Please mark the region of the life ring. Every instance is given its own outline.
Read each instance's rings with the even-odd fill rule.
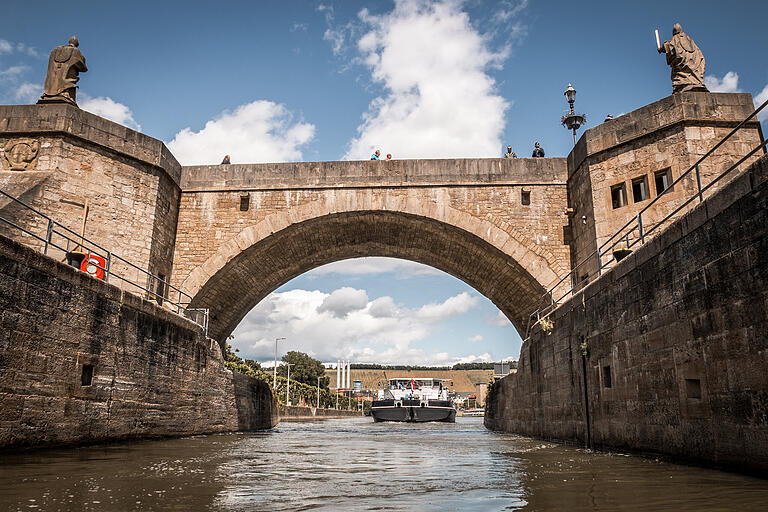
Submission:
[[[106,266],[106,260],[102,257],[97,255],[89,254],[83,260],[80,267],[80,270],[98,279],[103,280]]]

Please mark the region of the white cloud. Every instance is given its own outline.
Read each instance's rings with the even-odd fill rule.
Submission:
[[[508,327],[512,325],[508,318],[504,314],[501,310],[497,310],[497,314],[491,318],[485,320],[490,324],[498,327]]]
[[[455,296],[451,297],[442,303],[433,303],[422,306],[415,314],[420,318],[432,322],[440,321],[450,317],[460,315],[479,305],[479,297],[471,295],[465,291]]]
[[[38,84],[28,82],[24,82],[17,87],[13,97],[18,101],[26,103],[34,103],[41,94],[42,92],[42,87]]]
[[[311,278],[320,276],[333,274],[347,276],[375,275],[377,274],[392,273],[396,279],[403,279],[423,275],[442,275],[442,272],[432,267],[411,261],[392,258],[378,257],[366,257],[339,261],[318,267],[307,273],[307,277]]]
[[[289,31],[292,32],[296,32],[298,31],[305,32],[308,30],[308,26],[306,23],[302,23],[296,22],[290,27]]]
[[[115,101],[109,97],[91,97],[86,94],[81,94],[78,100],[78,106],[82,109],[110,120],[135,130],[140,131],[141,127],[134,118],[130,108],[123,104]]]
[[[286,337],[280,344],[280,353],[290,350],[300,350],[324,361],[334,361],[339,358],[349,358],[359,362],[430,364],[452,364],[460,358],[443,353],[431,353],[413,347],[414,342],[424,339],[446,319],[462,315],[478,304],[478,298],[463,292],[438,304],[430,304],[417,309],[412,309],[398,305],[388,296],[369,300],[365,291],[351,288],[341,288],[329,294],[318,291],[294,290],[271,294],[254,308],[235,330],[233,343],[244,357],[265,360],[273,358],[275,337]]]
[[[29,70],[29,66],[23,65],[15,65],[2,70],[0,70],[0,80],[11,80],[16,79],[20,75],[28,70]]]
[[[204,128],[194,133],[189,127],[182,129],[167,146],[182,165],[218,164],[225,154],[230,154],[234,163],[249,163],[295,161],[301,160],[302,156],[299,147],[313,138],[315,127],[311,124],[293,121],[293,116],[284,105],[264,100],[258,100],[238,107],[234,112],[226,111],[216,118],[207,122]]]
[[[0,39],[0,55],[5,54],[10,54],[15,52],[25,54],[31,57],[38,57],[39,55],[35,49],[26,45],[23,43],[15,43],[8,41],[4,39]]]
[[[711,92],[731,92],[729,93],[743,92],[739,87],[739,77],[737,72],[729,71],[720,79],[715,76],[706,76],[704,79],[705,84]],[[753,95],[753,101],[755,108],[759,107],[762,103],[768,100],[768,83],[761,91]],[[768,120],[768,106],[757,115],[758,120],[762,122]]]
[[[358,41],[357,46],[363,63],[370,69],[372,81],[383,86],[386,94],[373,99],[358,129],[358,137],[351,141],[345,159],[367,159],[377,147],[399,158],[444,158],[497,156],[505,121],[506,101],[496,93],[494,80],[486,73],[490,68],[498,67],[507,53],[491,51],[486,38],[474,29],[458,1],[446,0],[434,3],[423,0],[396,0],[394,11],[376,17],[364,9],[359,16],[368,30]]]
[[[471,343],[476,343],[481,341],[484,339],[482,335],[478,334],[477,335],[467,338],[467,341]]]
[[[328,312],[333,316],[337,318],[343,318],[352,312],[364,309],[368,304],[368,297],[365,290],[360,290],[349,287],[344,287],[334,291],[328,296],[323,301],[317,309],[318,313]]]
[[[703,80],[710,92],[720,92],[729,93],[742,92],[738,86],[739,77],[737,73],[732,71],[729,71],[720,79],[713,75],[705,76]]]

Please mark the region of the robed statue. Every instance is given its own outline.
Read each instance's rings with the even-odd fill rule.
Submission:
[[[673,37],[658,47],[658,53],[666,53],[666,60],[671,69],[671,77],[673,85],[673,93],[688,91],[708,91],[703,81],[705,69],[705,60],[701,51],[691,37],[684,33],[680,24],[676,23],[673,27]]]
[[[50,55],[48,64],[47,73],[44,84],[44,92],[37,103],[69,103],[76,106],[76,92],[79,73],[87,71],[85,59],[78,48],[79,44],[77,37],[73,36],[69,39],[68,44],[54,48]]]

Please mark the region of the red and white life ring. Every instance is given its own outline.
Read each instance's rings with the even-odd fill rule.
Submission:
[[[80,270],[98,279],[103,280],[104,278],[104,270],[106,267],[106,260],[102,257],[97,255],[89,254],[84,258],[81,264]]]

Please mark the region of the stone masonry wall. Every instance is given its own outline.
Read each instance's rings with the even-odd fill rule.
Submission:
[[[550,334],[536,328],[521,350],[519,371],[494,384],[484,420],[489,428],[616,449],[664,454],[678,459],[705,462],[765,475],[768,470],[768,253],[768,157],[764,157],[706,201],[680,219],[552,313],[553,328]],[[589,350],[583,359],[582,348]]]
[[[197,298],[194,304],[212,308],[212,331],[217,338],[223,337],[255,303],[281,283],[319,265],[348,257],[371,256],[401,257],[434,266],[470,283],[495,301],[516,325],[524,327],[532,304],[542,296],[545,286],[552,284],[569,271],[569,249],[565,242],[566,210],[565,159],[480,159],[472,160],[424,160],[300,163],[184,167],[182,178],[182,194],[174,266],[174,284]],[[532,297],[504,310],[503,291],[503,273],[515,268],[516,287]],[[239,257],[244,260],[237,273],[230,271]],[[218,304],[227,304],[227,311],[214,311]],[[225,298],[219,292],[228,291],[233,297]],[[269,251],[281,243],[286,247]],[[241,306],[237,301],[248,298]]]
[[[168,277],[171,273],[178,217],[180,166],[160,141],[69,105],[30,105],[0,106],[0,148],[7,150],[16,142],[27,140],[39,142],[39,152],[27,170],[12,170],[6,154],[0,154],[0,188],[46,214],[76,233],[80,233],[84,201],[89,200],[89,210],[85,233],[87,238],[145,270]],[[47,221],[0,196],[0,215],[21,225],[40,236],[45,236]],[[147,276],[119,262],[113,262],[113,271],[142,285],[147,285]],[[32,247],[40,247],[43,243],[9,228],[3,222],[0,226],[0,234],[19,240]],[[63,252],[53,249],[49,254],[59,259],[63,258]],[[66,241],[60,237],[53,237],[56,244],[66,246]]]
[[[569,197],[575,210],[571,220],[573,266],[583,260],[630,220],[660,193],[655,184],[655,173],[667,171],[671,182],[676,179],[711,149],[754,110],[751,94],[740,94],[695,92],[675,94],[585,131],[569,158]],[[756,121],[747,124],[703,162],[700,167],[702,186],[706,186],[722,171],[745,155],[761,141],[760,126]],[[642,217],[645,230],[666,216],[696,191],[696,178],[692,173],[655,203]],[[578,271],[580,282],[594,278],[598,271],[596,258]],[[617,208],[613,208],[611,188],[623,185],[626,204]],[[637,181],[644,181],[645,199],[634,199],[632,183]],[[741,165],[743,169],[765,152],[761,151]],[[611,257],[609,252],[602,262],[606,264]],[[630,236],[630,242],[637,238],[636,232]],[[724,184],[728,180],[719,182],[714,189]]]
[[[120,289],[93,278],[8,239],[0,235],[0,449],[111,441],[138,438],[269,428],[277,422],[277,413],[268,384],[231,372],[225,368],[218,344],[204,336],[199,326]],[[88,364],[92,369],[92,382],[88,382]]]

